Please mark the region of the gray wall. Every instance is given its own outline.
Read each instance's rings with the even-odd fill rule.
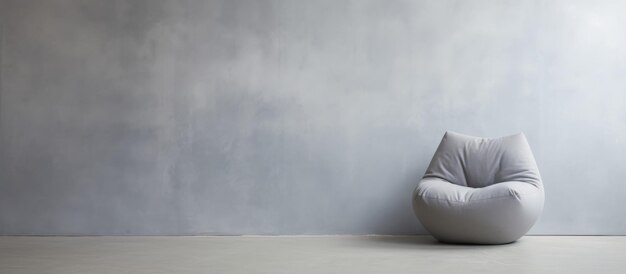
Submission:
[[[545,182],[547,198],[544,214],[531,234],[626,234],[626,225],[626,39],[626,1],[270,1],[40,0],[1,0],[0,85],[0,234],[412,234],[425,232],[411,213],[410,192],[424,171],[445,129],[476,135],[493,137],[525,131],[533,148]]]

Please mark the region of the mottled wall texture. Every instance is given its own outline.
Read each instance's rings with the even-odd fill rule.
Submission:
[[[410,196],[446,129],[490,138],[524,131],[533,147],[546,187],[545,212],[531,234],[626,234],[626,2],[622,1],[534,1],[498,0],[460,1],[334,0],[330,1],[268,0],[0,0],[0,234],[89,235],[319,234],[422,234],[426,232],[412,214]]]

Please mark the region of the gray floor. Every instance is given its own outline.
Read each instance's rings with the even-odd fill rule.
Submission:
[[[484,273],[626,273],[626,237],[592,236],[528,236],[513,244],[500,246],[447,245],[438,243],[428,236],[409,237],[387,236],[311,236],[247,237],[0,237],[0,273],[62,273],[66,274],[77,273]]]

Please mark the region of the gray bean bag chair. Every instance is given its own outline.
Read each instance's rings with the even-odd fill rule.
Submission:
[[[423,178],[418,184],[413,193],[413,206],[415,214],[426,229],[439,241],[453,243],[492,244],[501,244],[513,242],[523,236],[535,223],[542,211],[544,202],[544,189],[534,157],[523,133],[500,138],[492,139],[474,137],[451,132],[446,132]]]

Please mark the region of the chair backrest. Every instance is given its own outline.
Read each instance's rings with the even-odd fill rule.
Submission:
[[[499,138],[482,138],[470,136],[448,131],[444,136],[423,178],[437,177],[458,185],[479,188],[501,182],[512,181],[526,182],[542,188],[541,178],[533,154],[523,133]]]

